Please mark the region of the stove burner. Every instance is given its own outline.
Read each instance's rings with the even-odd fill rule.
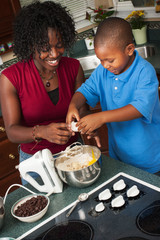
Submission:
[[[42,240],[92,240],[93,238],[93,230],[91,226],[87,223],[83,221],[76,221],[73,220],[64,222],[61,223],[56,225],[49,230],[44,236]]]
[[[160,235],[160,205],[153,205],[145,209],[138,215],[137,220],[137,224],[141,231],[142,231],[148,234],[157,236]]]

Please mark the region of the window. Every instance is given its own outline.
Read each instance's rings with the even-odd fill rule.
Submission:
[[[57,2],[61,4],[62,6],[66,6],[73,18],[76,24],[76,29],[84,27],[90,24],[88,20],[85,20],[86,16],[86,11],[91,11],[88,8],[88,7],[95,8],[95,5],[94,0],[78,0],[80,1],[74,0],[55,0],[55,2]]]
[[[155,0],[145,0],[141,1],[137,0],[130,0],[132,1],[126,0],[113,0],[114,6],[117,13],[116,12],[116,16],[125,18],[132,12],[130,11],[137,10],[144,10],[145,12],[145,17],[148,18],[157,18],[157,16],[155,12],[154,1]]]
[[[155,3],[154,0],[145,0],[141,1],[137,0],[113,0],[115,8],[116,7],[120,8],[133,7],[131,8],[138,7],[154,7]]]

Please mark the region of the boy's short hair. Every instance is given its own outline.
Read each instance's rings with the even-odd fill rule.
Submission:
[[[128,44],[133,43],[133,39],[132,30],[130,25],[127,21],[122,18],[116,17],[109,17],[99,24],[96,35],[94,40],[94,44],[95,48],[99,46],[99,45],[103,45],[108,43],[109,45],[113,45],[120,48],[124,49]]]

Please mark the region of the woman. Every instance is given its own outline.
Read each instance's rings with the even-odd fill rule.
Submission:
[[[69,131],[65,119],[70,101],[76,89],[81,85],[84,80],[84,74],[81,66],[78,60],[66,57],[63,57],[64,52],[70,48],[75,39],[75,30],[74,23],[68,12],[59,4],[49,1],[41,3],[37,2],[22,8],[15,21],[14,26],[14,44],[13,51],[20,61],[4,70],[1,75],[0,80],[0,96],[2,112],[6,130],[9,139],[13,142],[20,143],[20,161],[27,159],[36,152],[47,147],[53,154],[61,151],[77,140],[78,136]],[[82,106],[81,113],[87,110],[86,106]]]

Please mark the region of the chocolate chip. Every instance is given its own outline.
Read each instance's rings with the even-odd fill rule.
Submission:
[[[15,211],[15,215],[20,217],[24,217],[31,216],[38,213],[39,212],[46,207],[46,206],[48,202],[48,200],[43,196],[40,195],[36,197],[33,197],[25,202],[19,206],[17,208]]]

